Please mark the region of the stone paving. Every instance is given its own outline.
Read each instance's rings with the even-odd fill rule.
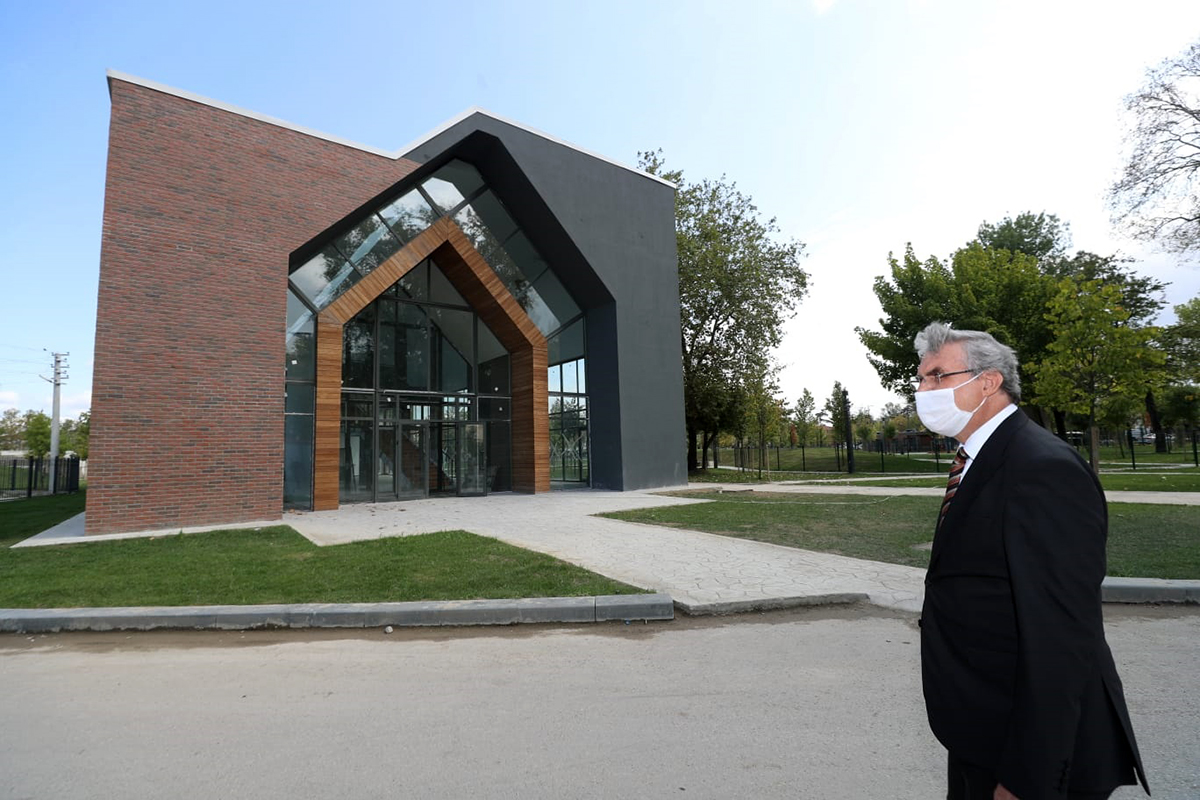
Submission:
[[[533,496],[508,494],[468,499],[432,499],[399,503],[344,506],[336,511],[289,515],[283,520],[319,545],[460,528],[554,556],[623,582],[669,594],[687,613],[722,613],[753,609],[865,599],[881,606],[913,611],[919,610],[923,594],[924,570],[790,548],[681,529],[646,525],[591,516],[602,512],[703,502],[645,492],[612,492],[589,490],[568,490]]]

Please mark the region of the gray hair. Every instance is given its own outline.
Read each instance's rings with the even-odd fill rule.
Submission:
[[[990,369],[999,372],[1002,378],[1002,388],[1015,404],[1020,402],[1021,394],[1017,355],[1013,349],[999,342],[990,333],[968,330],[955,330],[947,323],[933,322],[915,336],[914,344],[919,358],[924,359],[927,355],[937,353],[948,343],[959,343],[963,345],[968,369],[977,374]]]

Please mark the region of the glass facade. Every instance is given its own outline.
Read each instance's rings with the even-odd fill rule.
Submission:
[[[510,393],[509,355],[494,335],[457,294],[417,288],[422,301],[416,302],[400,281],[343,326],[343,383],[339,459],[339,494],[341,502],[398,500],[435,494],[481,494],[511,489],[509,422]],[[408,275],[410,287],[450,285],[433,260],[426,260]],[[434,303],[434,298],[459,304]]]
[[[284,495],[284,508],[311,508],[312,500],[315,393],[315,313],[294,291],[289,291],[287,303],[287,321],[285,342]]]
[[[372,398],[369,411],[361,398],[343,403],[340,472],[342,501],[409,497],[419,482],[431,492],[453,491],[465,494],[510,489],[510,381],[508,354],[437,267],[429,259],[414,269],[343,327],[342,391]],[[558,374],[558,389],[550,388],[551,478],[559,482],[588,482],[586,386],[582,383],[585,329],[582,310],[474,166],[454,159],[420,183],[386,200],[289,272],[287,349],[289,405],[293,385],[315,382],[314,316],[441,217],[449,216],[457,223],[548,341],[551,379]],[[285,506],[301,508],[312,506],[312,403],[307,410],[286,412]]]
[[[581,358],[549,367],[548,377],[550,426],[551,480],[566,483],[587,483],[589,479],[587,397],[586,393],[585,360]]]

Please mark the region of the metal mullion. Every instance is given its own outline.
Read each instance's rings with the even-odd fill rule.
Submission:
[[[446,213],[445,216],[452,217],[476,199],[491,189],[485,180],[481,187],[475,190],[463,200]]]
[[[379,454],[379,404],[380,382],[379,376],[380,358],[380,337],[381,317],[378,299],[372,301],[374,321],[373,339],[372,404],[373,413],[372,418],[373,446],[371,464],[372,502],[378,502],[378,472],[377,465]]]
[[[439,206],[425,190],[423,186],[424,180],[421,185],[420,183],[415,187],[418,192],[427,203],[431,209],[435,211],[439,210]],[[450,214],[444,214],[437,219],[440,219]]]
[[[558,328],[554,329],[549,333],[544,335],[548,339],[553,336],[557,335],[573,324],[586,317],[586,310],[581,310],[578,314],[570,318],[565,322],[561,324]],[[586,326],[585,324],[584,337],[584,350],[586,355]]]

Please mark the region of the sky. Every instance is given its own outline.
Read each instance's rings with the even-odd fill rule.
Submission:
[[[804,242],[810,290],[789,321],[778,357],[780,389],[791,404],[808,388],[821,404],[840,380],[855,407],[877,411],[898,398],[882,388],[854,328],[878,328],[881,311],[870,287],[910,242],[919,257],[945,257],[974,237],[979,226],[1027,211],[1055,213],[1071,227],[1074,249],[1132,257],[1139,272],[1169,283],[1162,325],[1174,320],[1170,308],[1200,294],[1200,263],[1122,237],[1110,222],[1104,194],[1120,168],[1126,129],[1123,98],[1141,84],[1146,70],[1200,39],[1200,4],[1192,0],[795,0],[791,2],[674,0],[386,2],[275,0],[199,3],[0,1],[0,109],[0,408],[51,410],[51,352],[70,353],[61,409],[65,419],[89,409],[109,116],[106,70],[115,70],[369,146],[393,152],[474,105],[625,164],[636,165],[639,152],[661,148],[667,165],[692,180],[725,176],[777,223],[781,238]]]

